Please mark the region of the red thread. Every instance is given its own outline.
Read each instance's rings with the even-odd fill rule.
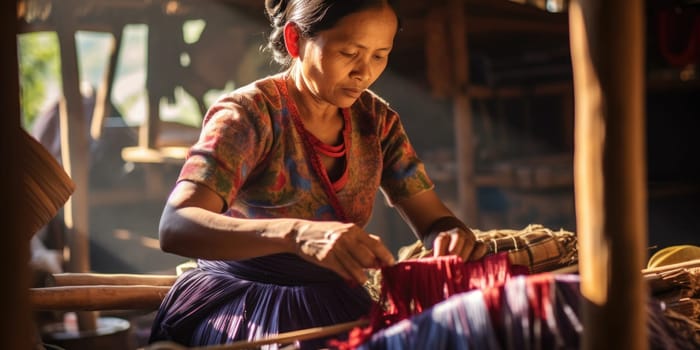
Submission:
[[[465,263],[461,258],[454,256],[407,260],[392,266],[382,268],[381,294],[379,302],[374,305],[370,314],[370,323],[368,327],[352,329],[346,342],[332,342],[332,346],[343,350],[356,348],[370,338],[373,333],[421,312],[454,295],[476,289],[486,290],[503,285],[511,276],[528,274],[527,267],[510,264],[507,252],[486,256],[480,260]],[[484,295],[487,299],[498,295]]]
[[[530,306],[536,319],[546,321],[553,316],[552,314],[553,306],[551,305],[550,288],[553,281],[553,275],[545,273],[531,276],[527,280],[527,294]]]

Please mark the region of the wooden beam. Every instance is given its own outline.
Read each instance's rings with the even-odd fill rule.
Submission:
[[[644,76],[643,1],[573,0],[570,5],[571,51],[574,75],[575,111],[575,191],[577,224],[580,246],[580,259],[581,291],[584,298],[583,313],[584,327],[582,349],[648,349],[646,310],[647,289],[639,272],[644,266],[647,244],[645,135],[644,114]]]
[[[447,5],[449,32],[453,49],[452,60],[456,91],[453,101],[453,107],[455,130],[455,138],[457,173],[457,184],[459,209],[457,215],[463,219],[470,227],[478,227],[478,205],[474,172],[475,164],[475,157],[471,100],[468,95],[467,90],[469,82],[469,58],[468,54],[464,2],[460,0],[448,0]]]
[[[104,72],[102,80],[97,91],[95,105],[92,116],[90,128],[90,132],[92,139],[97,140],[101,138],[105,120],[111,112],[111,97],[112,89],[116,72],[116,68],[121,48],[123,27],[118,27],[118,29],[111,31],[113,38],[109,48],[109,60]]]
[[[151,17],[151,21],[148,33],[147,52],[147,66],[146,87],[148,99],[148,105],[147,114],[139,134],[139,146],[147,148],[155,148],[162,133],[160,102],[163,97],[173,97],[174,87],[178,84],[177,77],[181,74],[179,57],[184,44],[182,29],[183,19],[167,14],[160,3],[153,3],[148,10]]]
[[[36,310],[90,311],[113,310],[156,310],[171,287],[166,286],[122,285],[107,286],[101,285],[94,286],[74,286],[31,288],[29,294],[31,303]]]
[[[551,37],[563,37],[568,34],[568,27],[566,22],[559,21],[559,17],[550,20],[526,19],[477,16],[469,13],[467,8],[466,21],[467,25],[465,29],[470,37],[488,38],[491,35],[501,33],[509,34],[516,33],[520,35],[527,34],[547,35]],[[402,22],[403,30],[396,36],[397,43],[396,47],[405,47],[414,46],[418,42],[423,42],[434,34],[426,31],[424,26],[425,18],[425,13],[420,18],[402,18]],[[427,13],[439,7],[431,6]]]
[[[89,152],[89,146],[85,114],[83,108],[83,98],[80,91],[79,74],[75,32],[72,28],[61,26],[58,29],[58,38],[60,45],[60,53],[62,84],[63,88],[60,106],[61,115],[60,119],[62,160],[64,168],[76,185],[75,190],[65,207],[66,225],[69,231],[70,256],[68,269],[73,272],[89,272],[88,229],[88,222],[89,210],[87,204],[87,200],[89,176],[88,172]]]
[[[75,29],[72,25],[70,8],[60,7],[56,11],[65,19],[57,25],[57,30],[60,49],[60,64],[63,90],[60,105],[61,149],[63,166],[75,184],[75,191],[64,207],[64,221],[66,226],[68,247],[70,254],[68,261],[68,270],[72,272],[86,272],[90,271],[89,238],[89,206],[88,202],[89,180],[89,147],[87,122],[83,108],[83,98],[81,94],[75,33]],[[81,330],[97,330],[97,315],[90,313],[78,313],[78,322]]]
[[[548,12],[530,4],[523,4],[521,0],[519,4],[519,2],[511,0],[463,0],[466,4],[467,12],[475,13],[479,10],[478,14],[483,15],[490,13],[497,13],[506,16],[521,18],[529,18],[542,20],[546,20],[557,16],[561,17],[563,15]]]
[[[51,31],[55,31],[57,27],[55,23],[49,22],[36,22],[28,23],[24,21],[21,21],[18,33],[21,34],[36,32]],[[99,23],[89,23],[81,22],[76,24],[80,26],[75,29],[82,31],[103,32],[108,33],[112,30],[114,26],[113,24]],[[133,21],[132,24],[138,24],[142,23],[146,25],[147,21]]]
[[[564,22],[559,22],[542,20],[502,18],[488,18],[473,16],[468,16],[467,21],[468,25],[467,29],[470,35],[481,34],[486,35],[498,32],[513,33],[511,32],[522,33],[551,34],[561,34],[563,35],[567,33],[567,24]]]
[[[7,279],[0,302],[0,307],[3,311],[3,315],[0,319],[0,349],[32,349],[38,345],[34,336],[34,326],[27,291],[30,283],[29,258],[29,236],[33,235],[29,227],[29,212],[32,208],[27,208],[28,202],[22,200],[26,194],[22,185],[25,168],[7,165],[0,168],[0,191],[5,199],[0,204],[0,219],[4,228],[3,242],[0,246],[0,275]],[[7,151],[7,159],[11,161],[24,156],[26,150],[22,148],[20,114],[19,70],[17,46],[17,1],[2,1],[0,7],[0,47],[2,51],[0,58],[0,74],[3,78],[0,83],[3,92],[0,96],[0,106],[2,106],[2,116],[0,120],[0,149]]]
[[[154,275],[132,274],[110,274],[88,273],[61,273],[51,275],[51,281],[52,287],[67,286],[94,285],[138,285],[161,286],[172,286],[178,276],[173,275]]]
[[[147,101],[147,112],[142,124],[139,129],[138,142],[140,147],[147,148],[154,148],[158,133],[158,123],[160,119],[160,110],[159,105],[162,94],[162,84],[159,83],[159,75],[156,73],[163,71],[159,68],[160,60],[163,54],[158,48],[165,39],[163,33],[165,29],[158,26],[151,26],[148,32],[147,47],[147,74],[146,79]],[[159,6],[154,5],[148,10],[151,14],[153,19],[153,23],[157,23],[156,19],[163,16]]]
[[[443,6],[430,9],[428,13],[423,20],[423,27],[421,31],[425,33],[425,38],[421,40],[424,46],[426,69],[426,77],[430,85],[431,95],[442,98],[454,96],[456,92],[453,70],[452,55],[452,43],[449,36],[449,29],[445,19],[448,10]]]
[[[497,98],[501,99],[506,98],[518,98],[534,96],[561,95],[563,97],[570,95],[572,92],[572,85],[566,81],[561,83],[547,83],[539,85],[526,86],[506,86],[493,88],[482,85],[470,85],[467,90],[467,94],[473,99],[490,99]]]

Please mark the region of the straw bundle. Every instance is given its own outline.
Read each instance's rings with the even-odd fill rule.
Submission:
[[[693,259],[673,264],[658,266],[642,270],[643,277],[649,284],[652,295],[665,303],[667,315],[675,321],[674,326],[689,328],[696,341],[700,344],[700,259]],[[661,255],[666,255],[665,251],[674,250],[679,247],[683,249],[683,246],[674,246],[661,249]],[[650,263],[662,259],[655,255],[650,259]],[[666,259],[671,261],[674,259]]]
[[[506,229],[498,229],[483,231],[472,229],[477,238],[487,245],[488,253],[508,252],[510,262],[515,265],[520,265],[528,267],[531,273],[537,273],[551,271],[576,264],[578,260],[577,237],[575,233],[563,230],[552,230],[538,224],[532,224],[520,230]],[[401,248],[399,252],[399,260],[424,257],[432,255],[432,251],[425,248],[419,240],[413,244]]]
[[[26,196],[23,200],[27,206],[30,231],[31,236],[58,214],[59,209],[63,206],[75,189],[75,184],[54,157],[41,144],[25,131],[22,129],[22,142],[27,148],[26,156],[19,160],[21,166],[25,169],[23,183],[26,190]]]

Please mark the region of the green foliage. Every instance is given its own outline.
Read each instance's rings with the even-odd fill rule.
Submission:
[[[18,46],[21,96],[22,122],[27,129],[31,126],[49,97],[49,90],[60,81],[59,59],[59,47],[56,33],[29,33],[18,35]]]

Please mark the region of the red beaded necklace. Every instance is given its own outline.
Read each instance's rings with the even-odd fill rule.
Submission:
[[[278,88],[287,102],[289,111],[295,128],[300,135],[306,152],[316,176],[321,180],[322,186],[327,196],[339,219],[346,222],[347,218],[338,198],[336,192],[340,191],[348,181],[349,150],[351,144],[350,139],[351,127],[349,110],[346,108],[341,109],[344,121],[343,133],[343,142],[338,146],[327,145],[306,130],[300,117],[294,101],[289,95],[286,84],[284,80],[277,81]],[[340,177],[334,181],[331,181],[325,168],[321,160],[319,153],[334,158],[338,158],[345,157],[344,169]]]

